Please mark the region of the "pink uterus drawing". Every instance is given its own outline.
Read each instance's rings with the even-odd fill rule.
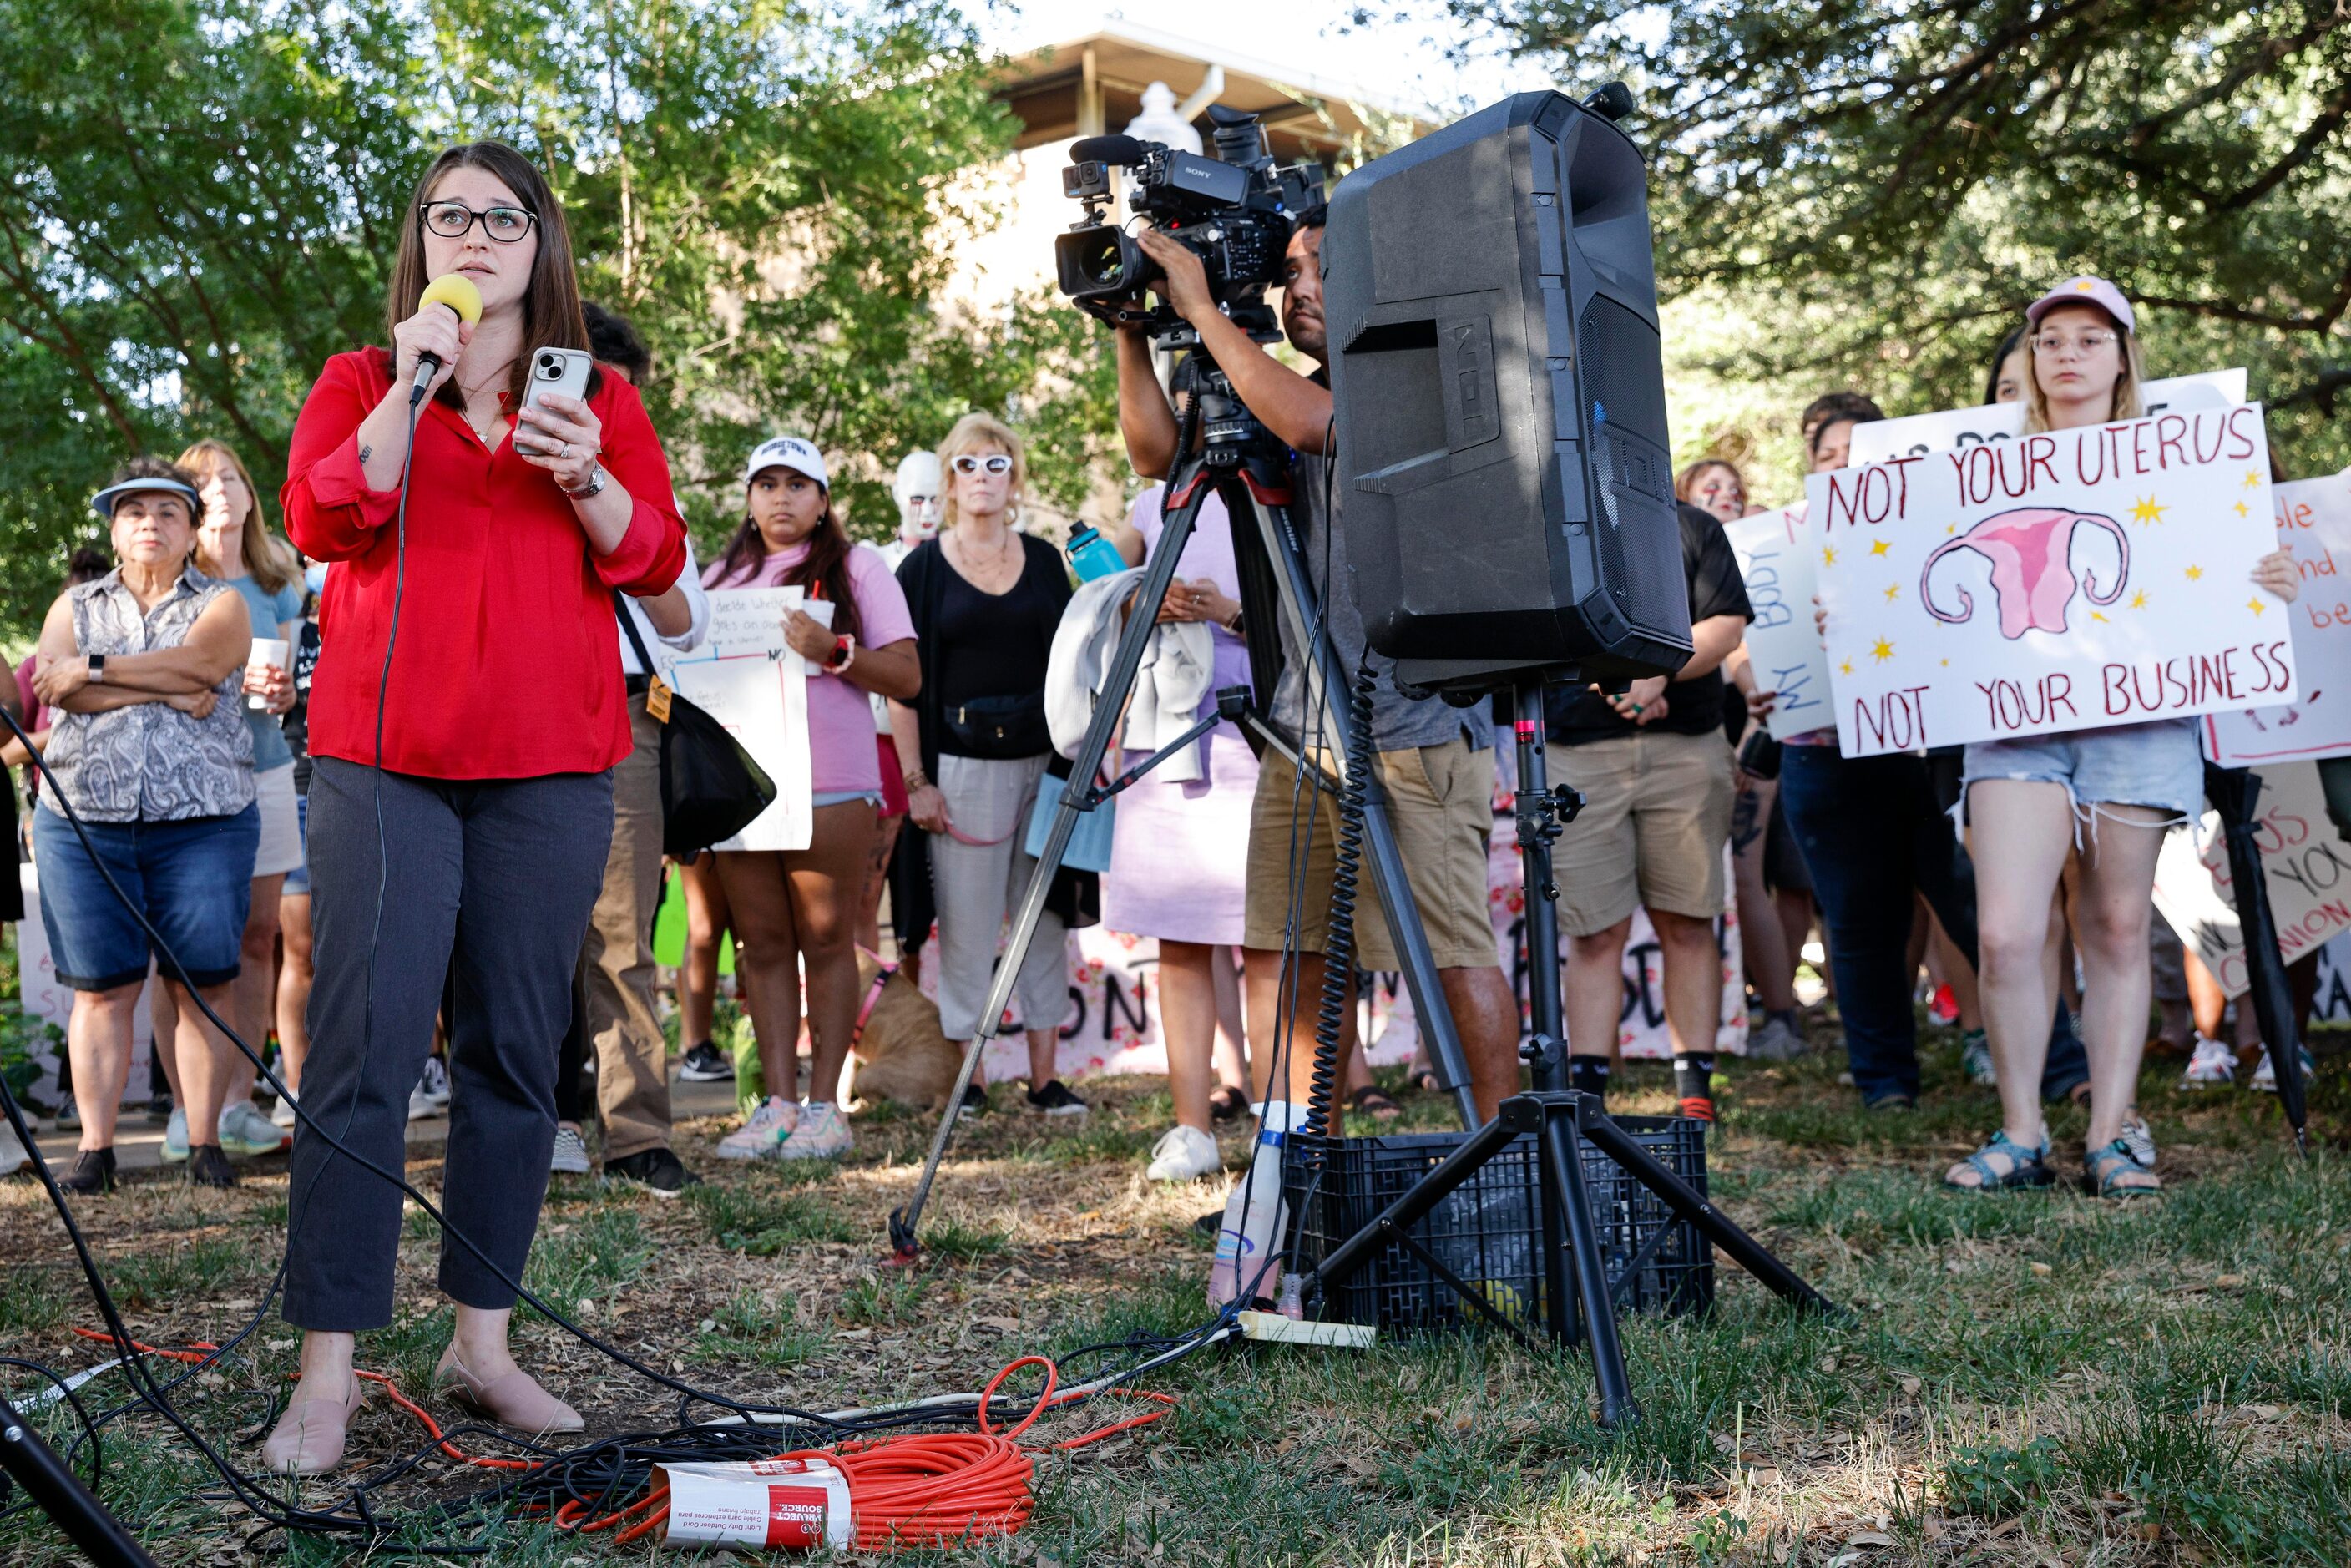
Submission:
[[[2067,611],[2078,586],[2092,605],[2107,605],[2119,599],[2128,575],[2129,544],[2124,530],[2112,517],[2046,507],[2011,508],[1980,521],[1970,530],[1938,546],[1927,558],[1920,578],[1920,599],[1930,615],[1949,624],[1970,621],[1975,604],[1966,587],[1954,584],[1959,610],[1949,613],[1934,602],[1929,583],[1937,564],[1949,552],[1970,548],[1990,561],[2001,636],[2013,641],[2032,630],[2057,632],[2067,631]],[[2069,553],[2076,524],[2103,528],[2113,535],[2119,552],[2118,569],[2110,586],[2102,591],[2094,574],[2085,570],[2078,584]]]

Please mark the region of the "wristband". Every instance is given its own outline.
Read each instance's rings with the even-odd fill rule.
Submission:
[[[843,633],[836,637],[832,657],[824,662],[821,667],[828,673],[838,674],[846,672],[853,662],[856,650],[856,642],[853,635]]]
[[[902,772],[902,781],[909,793],[925,787],[928,787],[931,781],[920,767]]]
[[[86,654],[87,682],[91,685],[104,684],[104,667],[107,656],[101,653]]]

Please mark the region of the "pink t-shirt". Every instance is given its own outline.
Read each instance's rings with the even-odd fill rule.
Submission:
[[[819,795],[880,791],[881,779],[872,712],[866,692],[838,676],[820,673],[809,677],[807,686],[813,791]],[[849,574],[860,621],[858,658],[868,650],[914,638],[916,632],[902,590],[882,555],[865,544],[855,544],[849,555]],[[808,547],[804,544],[766,557],[756,567],[727,573],[716,562],[705,572],[704,584],[712,591],[782,586],[783,576],[805,559]]]

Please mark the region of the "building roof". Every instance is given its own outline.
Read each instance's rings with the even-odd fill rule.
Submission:
[[[1225,82],[1216,102],[1261,114],[1275,158],[1285,162],[1307,156],[1323,162],[1358,138],[1377,140],[1384,128],[1366,123],[1366,118],[1409,120],[1408,137],[1425,134],[1439,122],[1425,109],[1395,103],[1353,84],[1219,48],[1209,50],[1192,41],[1123,21],[1068,42],[1023,52],[1005,62],[998,94],[1021,120],[1020,149],[1122,128],[1141,111],[1140,94],[1150,82],[1164,82],[1182,99],[1201,86],[1212,67],[1222,68]]]

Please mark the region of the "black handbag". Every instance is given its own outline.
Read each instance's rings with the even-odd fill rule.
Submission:
[[[1051,752],[1052,745],[1041,695],[984,697],[941,710],[947,748],[966,757],[986,759],[1022,759]]]
[[[617,616],[642,668],[655,689],[666,696],[666,714],[661,715],[660,790],[664,819],[664,853],[689,864],[702,851],[743,831],[777,799],[778,788],[740,742],[709,714],[663,684],[622,594],[614,594]]]

